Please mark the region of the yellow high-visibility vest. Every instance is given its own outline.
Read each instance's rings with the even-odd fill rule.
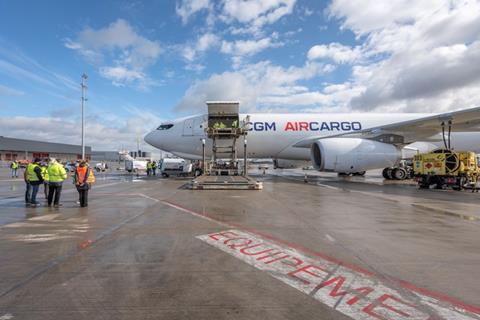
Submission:
[[[50,181],[51,182],[60,182],[64,181],[67,177],[67,174],[65,169],[62,164],[57,163],[53,163],[48,166],[48,173]]]
[[[30,183],[31,182],[39,181],[39,179],[35,171],[35,168],[40,166],[38,164],[30,163],[27,167],[27,179]]]

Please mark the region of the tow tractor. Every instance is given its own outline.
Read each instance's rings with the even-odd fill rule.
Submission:
[[[473,191],[476,191],[478,176],[480,173],[479,160],[474,152],[466,151],[454,151],[447,149],[439,149],[429,153],[419,154],[414,156],[413,161],[413,175],[418,184],[419,188],[425,189],[434,186],[438,189],[445,189],[450,187],[455,190],[461,190],[465,188],[472,188]]]

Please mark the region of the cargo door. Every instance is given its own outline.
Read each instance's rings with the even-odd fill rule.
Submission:
[[[194,120],[192,119],[188,119],[184,121],[183,134],[185,136],[192,136],[193,134],[193,124]]]
[[[203,117],[198,117],[194,119],[193,128],[193,135],[196,136],[203,136],[205,133],[205,127],[207,124],[207,117],[205,116],[201,116]]]

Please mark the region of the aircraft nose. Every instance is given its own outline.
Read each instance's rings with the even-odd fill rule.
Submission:
[[[158,144],[158,139],[155,139],[155,131],[151,131],[144,137],[144,141],[149,144],[155,147],[156,146],[155,143]]]

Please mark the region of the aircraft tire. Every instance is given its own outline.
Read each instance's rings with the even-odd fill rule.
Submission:
[[[388,167],[386,168],[384,168],[382,172],[382,176],[383,176],[385,180],[392,180],[392,168]]]
[[[399,180],[403,180],[407,178],[407,173],[405,169],[401,168],[395,168],[394,170],[393,168],[391,175],[394,179]]]

